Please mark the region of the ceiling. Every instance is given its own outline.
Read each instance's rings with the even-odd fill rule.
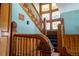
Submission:
[[[79,10],[79,3],[56,3],[60,11],[60,13],[67,12],[75,10]]]

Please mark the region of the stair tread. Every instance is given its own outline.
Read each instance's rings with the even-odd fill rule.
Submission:
[[[61,54],[57,52],[53,52],[52,51],[51,56],[59,56]]]
[[[54,44],[58,44],[55,42],[51,43]]]
[[[58,45],[57,42],[57,36],[55,35],[48,35],[48,37],[52,44],[55,50],[56,52],[57,50]]]
[[[52,42],[58,42],[55,40],[49,40]]]

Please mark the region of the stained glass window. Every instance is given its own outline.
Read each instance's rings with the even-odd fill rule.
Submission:
[[[48,11],[49,9],[49,4],[44,4],[46,5],[42,5],[42,11]]]
[[[52,3],[52,10],[55,9],[57,9],[58,8],[56,4],[54,3]]]
[[[50,14],[48,13],[44,13],[46,14],[42,14],[42,20],[44,20],[44,18],[47,20],[51,19],[50,18]]]
[[[46,25],[46,30],[50,30],[50,23],[47,22]]]
[[[58,28],[58,24],[61,24],[61,21],[54,21],[56,22],[52,22],[52,29],[57,30]]]
[[[60,12],[58,11],[54,11],[56,12],[52,12],[52,19],[55,19],[60,18]]]

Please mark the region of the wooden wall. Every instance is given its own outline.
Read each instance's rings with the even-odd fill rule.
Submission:
[[[8,54],[9,52],[9,42],[10,38],[9,40],[10,36],[10,28],[11,14],[11,4],[3,3],[1,5],[0,3],[1,7],[1,12],[0,25],[0,33],[1,31],[0,35],[1,33],[0,42],[0,55],[4,56],[5,55],[10,55]],[[7,33],[6,37],[5,35],[4,37],[5,34],[3,33]],[[2,34],[3,34],[3,35],[2,36]]]
[[[0,4],[0,19],[1,17],[1,2]]]
[[[79,55],[79,35],[64,35],[64,46],[63,44],[65,51],[66,49],[66,53],[69,55]],[[64,53],[65,55],[65,52]]]
[[[63,25],[59,25],[59,27],[58,25],[59,29],[57,33],[58,35],[58,48],[60,55],[65,56],[71,56],[69,55],[74,56],[78,56],[79,54],[79,35],[78,34],[74,34],[73,36],[73,34],[69,35],[70,34],[64,34],[64,29]]]

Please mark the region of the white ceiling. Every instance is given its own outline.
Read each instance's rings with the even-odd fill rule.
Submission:
[[[56,3],[60,11],[60,13],[67,12],[75,10],[79,10],[79,3]]]

